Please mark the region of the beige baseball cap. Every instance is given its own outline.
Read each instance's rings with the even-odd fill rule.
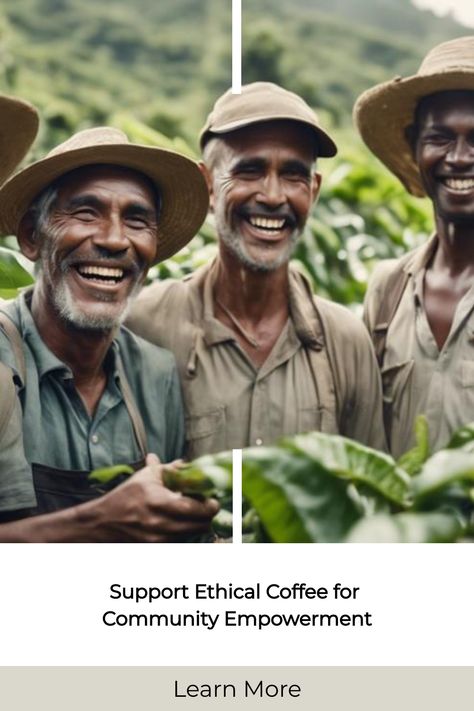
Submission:
[[[241,94],[233,94],[230,89],[216,101],[200,134],[200,145],[202,149],[211,137],[231,132],[255,123],[282,120],[290,120],[305,124],[313,130],[316,137],[319,157],[331,157],[337,154],[337,146],[325,130],[320,126],[318,116],[303,99],[296,94],[270,82],[256,82],[242,86]]]

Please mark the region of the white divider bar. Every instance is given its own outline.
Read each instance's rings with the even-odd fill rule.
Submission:
[[[232,0],[232,94],[241,94],[242,74],[242,62],[241,58],[242,52],[241,48],[242,40],[242,24],[241,20],[242,14],[242,0]]]
[[[232,449],[232,456],[233,486],[232,485],[233,497],[233,544],[242,544],[242,449]]]

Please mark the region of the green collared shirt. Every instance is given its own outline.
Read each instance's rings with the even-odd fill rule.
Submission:
[[[414,425],[417,415],[424,414],[428,422],[431,449],[435,451],[446,445],[454,431],[463,425],[474,420],[474,285],[458,303],[449,335],[441,351],[437,346],[426,315],[423,290],[426,268],[437,246],[436,237],[415,251],[404,267],[408,275],[408,282],[387,333],[382,375],[385,405],[385,415],[391,451],[397,457],[414,445]],[[375,324],[378,304],[385,290],[385,283],[391,270],[398,268],[396,260],[386,260],[377,267],[370,282],[365,303],[365,317],[370,330]]]
[[[167,280],[144,289],[133,306],[129,326],[142,337],[172,350],[177,360],[183,391],[186,415],[186,449],[189,457],[234,448],[273,443],[283,436],[315,430],[343,434],[378,448],[385,448],[381,409],[381,390],[377,366],[370,341],[362,323],[345,308],[314,296],[304,277],[294,268],[289,271],[289,295],[290,317],[266,361],[258,369],[237,342],[234,332],[214,317],[213,288],[218,262],[214,262],[181,281]]]
[[[71,370],[52,353],[40,337],[29,308],[28,292],[2,308],[12,316],[23,338],[26,367],[26,383],[20,383],[20,397],[23,407],[23,429],[24,449],[28,462],[65,470],[89,470],[120,463],[134,463],[140,460],[141,454],[122,392],[119,364],[120,360],[144,423],[149,451],[157,454],[164,463],[182,455],[183,437],[183,417],[180,388],[173,356],[168,352],[143,341],[124,328],[120,329],[108,352],[105,363],[107,378],[106,387],[93,416],[89,415],[75,387]],[[16,371],[17,381],[21,380],[9,340],[0,332],[0,360]]]

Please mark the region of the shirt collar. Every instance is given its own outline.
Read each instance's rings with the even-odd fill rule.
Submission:
[[[289,274],[289,304],[291,317],[296,334],[300,342],[316,350],[320,350],[324,344],[324,335],[314,302],[314,298],[310,284],[304,276],[294,267],[290,265]],[[193,285],[195,291],[193,300],[195,309],[200,299],[202,304],[202,319],[205,343],[209,346],[228,341],[235,341],[235,336],[232,331],[219,321],[214,314],[214,305],[213,290],[218,268],[218,257],[213,262],[197,273]]]
[[[72,379],[73,375],[71,369],[54,354],[47,346],[42,339],[35,324],[30,308],[33,289],[28,289],[20,294],[18,301],[18,311],[20,331],[24,340],[27,344],[33,355],[39,378],[41,379],[50,373],[56,372],[65,379]],[[116,381],[119,379],[119,372],[117,360],[119,356],[119,349],[118,344],[114,341],[108,351],[105,361],[105,370],[112,375]]]
[[[406,263],[404,267],[404,271],[412,276],[424,270],[431,259],[438,245],[438,237],[434,233],[426,243],[419,248],[415,250],[411,258]]]

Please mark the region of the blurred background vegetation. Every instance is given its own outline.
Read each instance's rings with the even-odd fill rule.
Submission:
[[[363,147],[351,125],[352,106],[359,93],[375,83],[414,72],[426,51],[438,42],[469,33],[467,29],[449,19],[416,8],[407,0],[243,0],[243,81],[272,80],[302,95],[319,113],[324,125],[333,131],[340,148],[338,158],[320,164],[324,179],[322,195],[295,254],[319,293],[357,308],[364,294],[368,275],[377,259],[397,255],[423,241],[431,229],[430,207],[426,202],[408,197],[401,186]],[[197,157],[197,133],[216,97],[229,87],[231,72],[231,0],[110,0],[102,5],[92,0],[2,0],[0,11],[0,91],[27,98],[39,108],[42,119],[41,132],[26,162],[33,160],[77,130],[95,125],[111,124],[123,128],[132,140],[147,144],[171,146]],[[181,275],[207,260],[215,251],[213,228],[209,220],[187,249],[152,271],[151,278]],[[16,287],[30,281],[11,254],[16,240],[7,237],[0,242],[0,296],[12,296]]]

